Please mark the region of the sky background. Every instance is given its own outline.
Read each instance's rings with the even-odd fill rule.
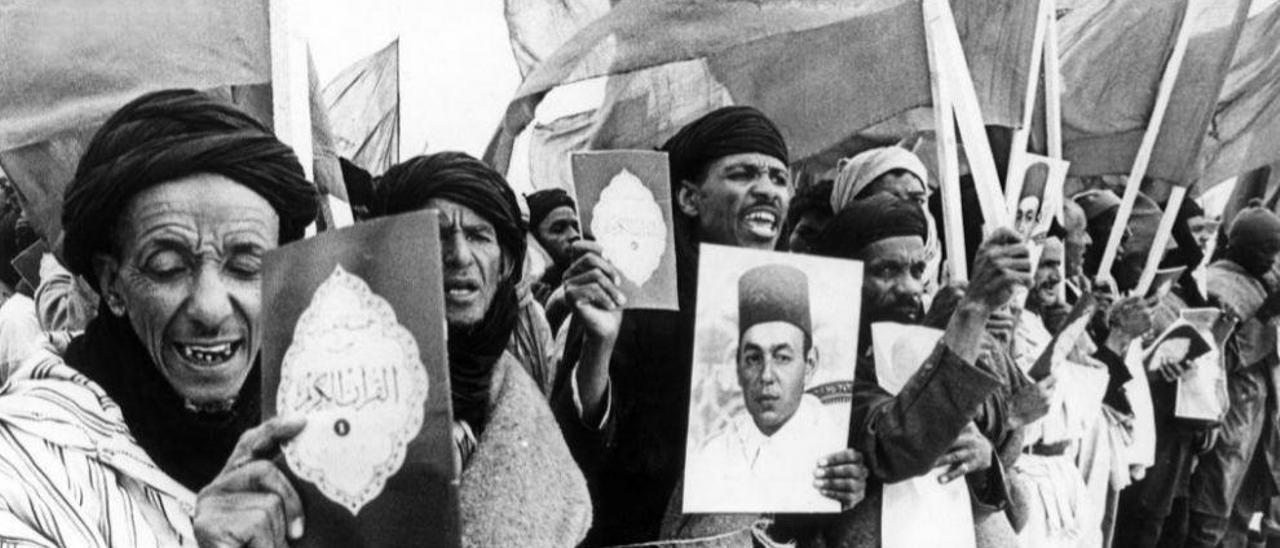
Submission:
[[[510,48],[501,0],[364,0],[358,3],[347,0],[309,0],[297,4],[307,11],[303,15],[320,82],[327,82],[343,69],[400,37],[402,115],[406,123],[402,137],[402,158],[424,151],[461,150],[479,156],[484,150],[521,79]]]

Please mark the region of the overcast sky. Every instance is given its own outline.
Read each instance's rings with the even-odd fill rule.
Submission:
[[[298,3],[307,10],[305,17],[313,55],[321,81],[325,82],[352,63],[380,49],[397,36],[401,36],[402,114],[405,119],[402,153],[419,154],[425,143],[431,151],[459,150],[481,155],[520,79],[509,45],[502,0],[340,0],[308,0]]]

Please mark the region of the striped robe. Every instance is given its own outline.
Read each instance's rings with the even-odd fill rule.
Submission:
[[[0,546],[137,547],[196,546],[191,527],[196,495],[161,471],[131,436],[118,406],[96,385],[47,350],[40,350],[21,364],[0,388]]]

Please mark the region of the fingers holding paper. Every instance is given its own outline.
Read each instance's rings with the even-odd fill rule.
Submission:
[[[840,502],[843,509],[849,509],[864,499],[868,472],[863,462],[862,456],[856,449],[846,449],[821,459],[814,473],[814,485],[823,496]]]
[[[194,532],[200,547],[287,547],[287,541],[299,539],[304,532],[304,519],[301,499],[284,474],[269,458],[281,444],[296,436],[306,426],[303,419],[277,417],[243,433],[222,472],[198,494],[193,522]]]

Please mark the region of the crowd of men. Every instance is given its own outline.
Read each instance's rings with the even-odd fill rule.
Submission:
[[[443,152],[408,159],[376,177],[363,211],[375,218],[428,209],[439,216],[463,543],[468,546],[881,546],[886,532],[884,485],[931,474],[967,486],[977,547],[1184,547],[1251,546],[1280,541],[1280,424],[1278,419],[1276,316],[1280,314],[1280,216],[1253,206],[1220,223],[1189,200],[1182,206],[1163,265],[1187,267],[1167,294],[1133,297],[1161,207],[1143,195],[1112,271],[1096,271],[1121,201],[1112,188],[1091,188],[1069,196],[1046,240],[1031,243],[1011,227],[993,227],[967,257],[944,257],[934,184],[921,158],[901,147],[873,148],[840,162],[832,177],[797,188],[784,136],[765,114],[747,105],[710,111],[657,146],[670,163],[679,310],[627,309],[619,273],[580,226],[574,199],[563,188],[537,191],[521,202],[501,174],[468,154]],[[94,136],[65,195],[61,237],[24,230],[19,195],[0,218],[0,272],[6,296],[0,318],[0,544],[23,546],[285,546],[314,528],[272,451],[306,427],[304,417],[261,418],[258,358],[262,253],[302,237],[320,200],[291,151],[248,115],[196,91],[166,91],[145,95],[119,110]],[[849,427],[843,448],[796,472],[812,479],[811,494],[840,503],[836,514],[695,514],[682,511],[700,243],[860,260],[864,274]],[[1187,308],[1216,308],[1235,323],[1210,358],[1225,372],[1229,408],[1219,421],[1187,420],[1178,415],[1178,384],[1201,369],[1192,360],[1135,366],[1147,346]],[[777,331],[812,365],[808,306],[788,308],[809,294],[800,269],[773,267],[743,276],[743,318],[738,368],[744,391],[789,381],[745,370],[764,324],[782,322],[799,329]],[[941,340],[900,392],[893,395],[878,384],[870,325],[880,321],[942,329]],[[751,436],[802,435],[781,425],[812,413],[817,400],[796,396],[794,404],[752,413]],[[50,240],[37,279],[24,281],[7,265],[39,237]],[[1063,403],[1086,377],[1105,379],[1101,402],[1084,408]],[[1060,333],[1070,348],[1040,381],[1028,372]],[[1070,310],[1086,297],[1099,303],[1082,333],[1069,330]],[[946,261],[966,261],[968,283],[945,282]],[[793,287],[746,301],[764,279]],[[543,250],[547,266],[533,273],[529,237]],[[724,440],[724,455],[766,449]],[[1035,263],[1029,245],[1044,246]]]

